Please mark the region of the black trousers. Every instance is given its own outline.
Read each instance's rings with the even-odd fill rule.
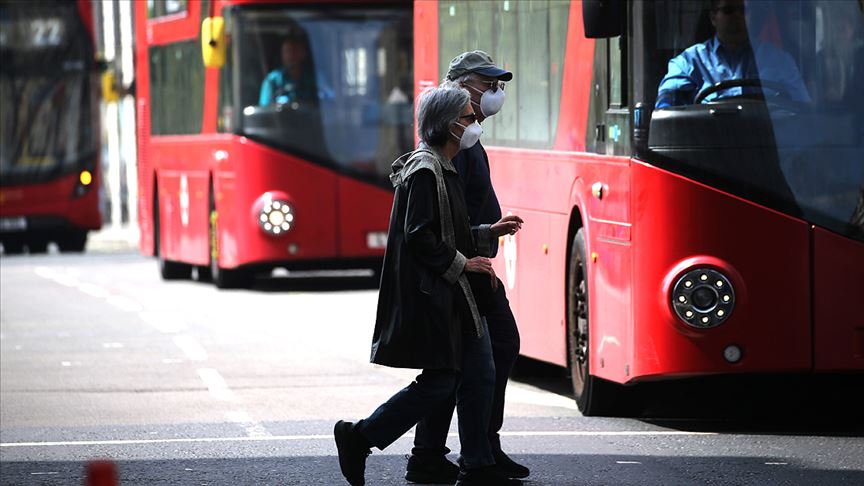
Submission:
[[[484,316],[487,323],[496,373],[492,407],[488,427],[488,437],[493,452],[501,451],[500,432],[503,424],[504,406],[506,386],[511,372],[519,353],[520,343],[518,329],[507,298],[504,283],[499,280],[498,287],[494,295],[494,304],[489,312]],[[422,419],[417,425],[414,446],[412,454],[421,456],[445,455],[451,451],[445,445],[457,398],[454,393],[442,406]]]

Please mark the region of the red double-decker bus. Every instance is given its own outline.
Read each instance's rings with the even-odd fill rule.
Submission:
[[[863,372],[864,368],[864,320],[860,308],[864,291],[864,111],[858,87],[864,82],[863,14],[861,1],[786,0],[746,2],[746,23],[751,46],[772,44],[765,52],[785,52],[781,59],[756,59],[758,74],[709,89],[677,107],[657,103],[658,88],[675,55],[713,37],[710,0],[477,2],[441,0],[415,2],[416,88],[441,81],[453,56],[469,49],[483,49],[515,76],[506,86],[507,101],[500,113],[485,121],[482,140],[489,155],[494,185],[504,212],[521,215],[526,225],[516,236],[502,238],[496,270],[504,279],[520,331],[522,355],[570,367],[577,404],[585,415],[607,414],[623,384],[706,375],[781,373]],[[770,79],[778,61],[794,62],[810,99],[796,99],[791,89]],[[729,15],[744,15],[745,9],[732,8]]]
[[[193,266],[210,275],[218,287],[248,285],[255,272],[272,269],[379,268],[383,254],[392,192],[388,179],[391,161],[412,147],[412,6],[405,2],[273,2],[237,0],[135,2],[137,103],[139,158],[139,219],[142,253],[158,256],[163,278],[187,278]],[[214,51],[219,61],[203,59]]]
[[[61,251],[84,251],[88,231],[101,228],[99,204],[100,167],[99,140],[100,63],[96,61],[94,24],[91,2],[87,0],[67,1],[48,0],[39,2],[0,1],[0,240],[6,254],[20,253],[26,247],[31,254],[45,252],[50,241],[56,241]]]

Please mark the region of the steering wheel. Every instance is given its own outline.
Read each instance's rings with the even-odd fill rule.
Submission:
[[[789,94],[788,87],[780,83],[772,81],[768,81],[754,78],[747,78],[743,79],[735,79],[722,81],[701,90],[697,95],[693,104],[700,104],[707,96],[726,89],[737,87],[751,87],[758,88],[762,91],[764,97],[764,90],[768,89],[776,92],[779,97],[785,100],[794,101]]]

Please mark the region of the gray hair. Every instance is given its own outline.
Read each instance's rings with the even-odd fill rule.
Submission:
[[[435,88],[431,88],[420,95],[417,113],[418,137],[426,144],[433,147],[441,147],[445,145],[450,131],[450,125],[457,122],[462,112],[470,102],[470,96],[467,90],[455,83],[448,81]]]

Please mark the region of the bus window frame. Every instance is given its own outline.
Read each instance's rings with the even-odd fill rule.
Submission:
[[[185,11],[169,15],[151,18],[147,18],[146,23],[148,45],[152,46],[168,44],[181,41],[186,41],[197,38],[199,34],[201,11],[203,2],[192,2]]]

